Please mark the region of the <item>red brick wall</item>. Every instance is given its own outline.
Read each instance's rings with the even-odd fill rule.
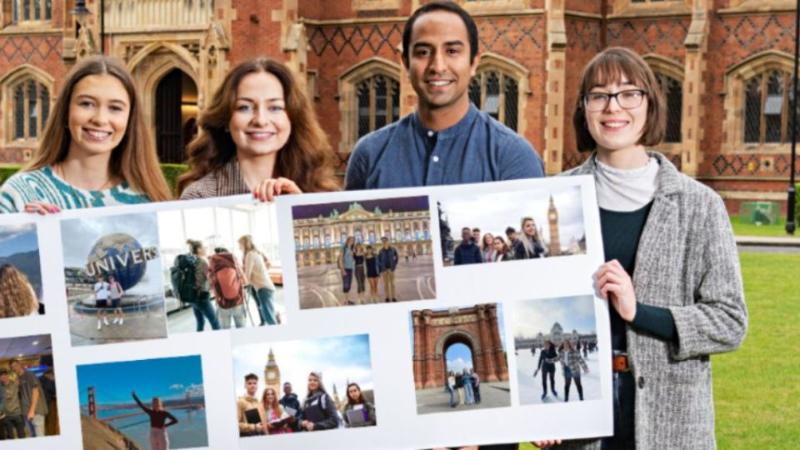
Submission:
[[[732,66],[753,55],[766,50],[777,50],[793,55],[794,19],[792,12],[783,14],[755,14],[722,17],[711,14],[710,33],[708,45],[706,72],[704,78],[706,85],[706,94],[703,100],[705,107],[705,115],[703,119],[704,133],[702,144],[705,153],[699,169],[699,176],[735,176],[741,165],[737,160],[730,157],[718,158],[720,146],[724,139],[722,127],[725,116],[724,104],[725,74]]]
[[[339,109],[338,94],[338,78],[359,62],[375,57],[380,57],[400,65],[402,64],[398,48],[401,41],[402,23],[369,24],[357,24],[308,26],[307,33],[309,40],[308,65],[310,70],[316,70],[318,74],[317,89],[320,98],[316,101],[316,111],[333,148],[337,148],[341,137],[339,126],[342,119]]]
[[[602,49],[603,32],[601,22],[597,20],[568,17],[566,21],[567,42],[566,59],[568,66],[566,73],[564,124],[564,143],[562,165],[564,171],[577,165],[585,158],[585,154],[578,154],[572,118],[574,113],[580,81],[581,74],[584,66]]]
[[[236,19],[231,22],[231,44],[228,58],[232,66],[245,60],[261,56],[268,56],[282,60],[288,59],[281,49],[281,22],[272,20],[272,11],[283,9],[283,0],[238,0],[232,4],[236,12]]]

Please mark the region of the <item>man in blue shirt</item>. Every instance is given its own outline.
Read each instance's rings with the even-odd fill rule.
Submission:
[[[408,71],[410,81],[418,97],[418,110],[392,124],[366,135],[357,143],[349,161],[345,182],[347,190],[453,184],[540,177],[544,175],[542,161],[531,145],[513,131],[476,108],[470,101],[468,93],[469,83],[477,68],[478,34],[474,20],[457,4],[450,2],[431,2],[417,9],[406,22],[403,33],[403,62]]]
[[[469,227],[464,227],[462,230],[462,240],[458,247],[454,250],[454,265],[458,265],[482,263],[482,257],[480,249],[475,243]]]

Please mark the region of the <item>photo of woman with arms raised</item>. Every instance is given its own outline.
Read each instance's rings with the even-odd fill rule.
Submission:
[[[27,166],[7,180],[0,189],[0,212],[30,212],[44,214],[69,209],[169,200],[171,195],[161,172],[152,136],[145,125],[143,112],[131,76],[121,61],[107,56],[93,56],[80,61],[68,74],[43,133],[40,146]]]
[[[736,246],[726,208],[720,196],[706,186],[681,173],[664,155],[647,149],[658,144],[664,136],[666,118],[664,97],[652,71],[641,57],[627,48],[611,47],[596,55],[584,70],[573,120],[579,150],[594,152],[585,163],[565,174],[594,176],[606,261],[593,276],[598,295],[609,302],[613,359],[614,436],[586,441],[568,441],[558,448],[623,449],[712,449],[716,448],[710,355],[736,350],[746,334],[748,319]],[[559,441],[538,442],[539,447],[550,447]]]
[[[270,59],[258,58],[241,63],[230,71],[199,118],[200,134],[187,146],[189,171],[179,178],[178,185],[181,200],[251,193],[261,201],[271,201],[275,195],[306,192],[334,191],[339,187],[334,175],[333,154],[326,136],[319,125],[312,106],[291,71],[283,64]]]

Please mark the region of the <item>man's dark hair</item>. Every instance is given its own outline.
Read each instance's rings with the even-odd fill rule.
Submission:
[[[510,226],[505,229],[505,234],[507,235],[511,233],[515,233],[517,231],[512,227]]]
[[[478,52],[478,31],[477,26],[470,14],[455,2],[449,1],[433,1],[420,7],[409,17],[404,26],[402,37],[402,58],[405,66],[409,68],[410,48],[411,36],[414,23],[421,16],[428,13],[436,11],[444,11],[453,13],[459,16],[463,22],[467,30],[470,50],[470,63],[473,63]]]
[[[254,380],[258,381],[258,377],[257,375],[253,373],[248,373],[250,374],[245,375],[244,379],[246,380],[244,381]]]

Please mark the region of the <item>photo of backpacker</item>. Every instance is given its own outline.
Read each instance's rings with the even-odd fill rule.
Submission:
[[[280,324],[284,318],[284,308],[282,300],[282,272],[277,247],[277,230],[274,226],[274,213],[272,205],[237,205],[228,207],[198,208],[158,212],[162,252],[168,268],[168,282],[164,289],[167,301],[169,333],[238,328]]]

